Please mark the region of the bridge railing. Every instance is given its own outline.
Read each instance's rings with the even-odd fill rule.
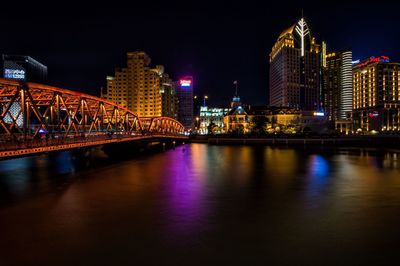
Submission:
[[[33,138],[29,136],[16,136],[11,139],[7,138],[0,138],[0,151],[36,148],[38,147],[53,146],[71,144],[82,143],[101,142],[101,141],[106,142],[112,140],[116,140],[120,141],[124,140],[144,138],[149,137],[142,134],[135,134],[108,134],[90,135],[86,135],[79,136],[73,135],[65,137],[66,136],[55,135],[48,137]]]

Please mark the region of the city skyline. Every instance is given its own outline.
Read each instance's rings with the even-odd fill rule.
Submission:
[[[365,1],[208,1],[159,0],[122,2],[54,1],[50,3],[23,0],[2,2],[0,56],[0,266],[17,265],[284,265],[392,265],[398,256],[400,197],[400,38],[397,33],[399,2],[371,4]]]
[[[394,61],[398,60],[396,47],[400,46],[400,42],[387,25],[394,25],[399,20],[393,14],[395,8],[385,10],[384,14],[375,12],[380,7],[350,3],[334,3],[328,8],[316,7],[311,3],[266,6],[259,4],[240,4],[235,2],[225,5],[214,3],[210,9],[206,7],[211,3],[183,5],[178,1],[157,3],[152,6],[143,4],[138,7],[142,14],[136,15],[128,12],[121,7],[81,6],[77,9],[68,5],[56,14],[37,6],[25,6],[19,9],[21,15],[18,20],[12,19],[12,13],[4,15],[1,19],[4,26],[3,34],[9,41],[0,45],[0,51],[5,54],[28,54],[49,66],[49,84],[98,95],[101,86],[105,85],[104,76],[114,74],[114,66],[123,65],[125,52],[143,50],[151,56],[153,64],[163,64],[172,78],[176,80],[183,76],[192,75],[195,81],[195,94],[200,95],[208,94],[210,105],[227,105],[234,93],[233,80],[239,80],[239,93],[243,102],[258,105],[266,105],[268,101],[269,68],[268,55],[277,35],[300,18],[302,9],[309,25],[318,42],[327,41],[329,50],[341,50],[351,48],[355,59],[362,59],[371,56],[387,55]],[[24,27],[26,36],[22,36],[14,29]],[[135,26],[135,34],[128,34],[131,26]],[[29,40],[30,45],[22,45],[23,40]],[[339,13],[341,19],[336,19]]]

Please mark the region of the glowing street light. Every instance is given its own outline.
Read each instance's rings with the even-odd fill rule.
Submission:
[[[208,96],[206,94],[203,99],[204,101],[204,106],[206,106],[206,101],[208,98]]]

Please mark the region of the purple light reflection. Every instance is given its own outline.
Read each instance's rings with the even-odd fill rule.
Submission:
[[[164,214],[167,225],[167,229],[172,237],[176,235],[191,235],[204,230],[207,223],[207,216],[210,206],[206,206],[207,185],[205,183],[208,175],[207,171],[206,150],[200,151],[206,147],[199,145],[191,145],[183,148],[181,147],[169,153],[170,161],[169,169],[165,172],[170,174],[164,177],[166,181],[164,191],[167,202]]]

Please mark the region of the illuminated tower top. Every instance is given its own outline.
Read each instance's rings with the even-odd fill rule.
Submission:
[[[295,29],[300,38],[301,42],[301,56],[304,56],[305,46],[305,37],[308,35],[310,35],[310,32],[308,26],[303,17],[297,22]]]
[[[285,47],[296,48],[300,49],[302,58],[304,56],[306,51],[314,52],[319,53],[320,47],[312,36],[311,31],[304,17],[303,17],[293,25],[287,29],[282,32],[279,36],[277,41],[273,47],[270,56],[271,61],[281,49]]]

